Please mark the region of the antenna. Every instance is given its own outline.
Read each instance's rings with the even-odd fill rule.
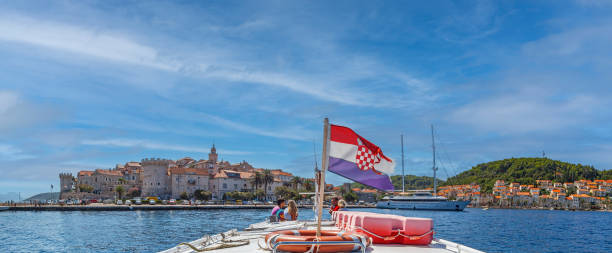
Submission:
[[[437,170],[436,165],[435,149],[434,132],[434,128],[432,123],[431,125],[432,142],[433,158],[433,184],[434,196],[437,196],[437,190],[436,173]]]
[[[315,171],[318,171],[318,165],[316,151],[316,144],[313,138],[313,151],[314,157],[315,167]]]
[[[401,150],[402,168],[402,192],[405,192],[405,178],[404,161],[404,151],[403,138],[403,134],[401,134]]]

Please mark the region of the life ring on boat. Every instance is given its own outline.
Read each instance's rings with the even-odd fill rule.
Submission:
[[[271,249],[275,246],[277,251],[292,252],[350,252],[360,250],[363,244],[366,248],[371,244],[371,238],[361,233],[356,232],[338,231],[322,231],[319,237],[316,236],[316,230],[285,230],[270,233],[266,235],[265,240],[267,247]],[[354,242],[354,244],[308,244],[304,245],[278,244],[280,242],[318,242]]]

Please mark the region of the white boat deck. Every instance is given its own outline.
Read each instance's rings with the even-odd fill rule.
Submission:
[[[266,234],[275,231],[293,229],[316,229],[316,224],[311,221],[287,222],[273,223],[265,222],[253,224],[248,228],[241,232],[234,230],[211,236],[207,236],[188,243],[200,251],[221,253],[230,252],[272,252],[271,249],[267,249],[264,240]],[[384,244],[373,244],[369,246],[365,252],[382,253],[396,253],[400,252],[407,253],[447,253],[451,252],[462,253],[484,253],[481,251],[473,249],[466,246],[440,239],[434,239],[431,244],[424,246]],[[184,253],[199,252],[186,245],[180,245],[161,252],[165,253]],[[337,230],[330,221],[323,222],[323,230]]]

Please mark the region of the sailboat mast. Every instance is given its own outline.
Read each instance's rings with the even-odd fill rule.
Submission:
[[[404,162],[404,151],[403,138],[403,134],[401,134],[401,155],[402,163],[401,161],[402,167],[402,192],[405,192],[405,179]]]
[[[433,182],[434,196],[437,196],[437,188],[436,171],[437,171],[436,164],[435,146],[434,135],[434,128],[432,123],[431,128],[432,143],[433,157]]]

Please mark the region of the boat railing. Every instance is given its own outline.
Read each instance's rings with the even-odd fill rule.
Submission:
[[[364,253],[366,252],[366,246],[360,241],[303,241],[299,242],[293,241],[294,242],[288,241],[283,241],[275,243],[273,246],[272,244],[272,249],[273,253],[277,253],[277,247],[281,245],[335,245],[356,245],[360,246],[361,252]]]

